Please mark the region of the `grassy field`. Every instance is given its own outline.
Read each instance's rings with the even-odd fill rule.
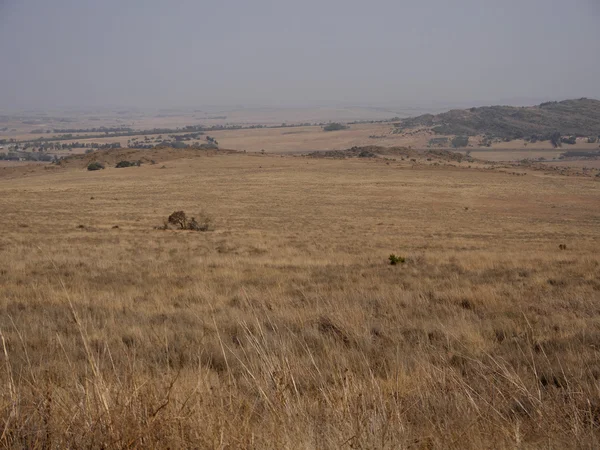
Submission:
[[[89,172],[71,167],[0,177],[0,333],[0,445],[4,448],[458,448],[599,448],[600,435],[600,185],[597,179],[530,172],[523,176],[480,169],[414,166],[399,162],[229,154],[163,161],[156,165]],[[214,231],[194,232],[155,229],[176,209],[197,217],[202,212],[214,217]],[[406,259],[393,267],[387,260],[391,252]]]

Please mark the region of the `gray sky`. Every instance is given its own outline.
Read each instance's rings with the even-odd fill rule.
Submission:
[[[50,108],[76,106],[200,107],[205,105],[292,106],[359,104],[368,105],[392,104],[423,105],[455,102],[508,101],[519,99],[560,99],[586,96],[600,99],[600,0],[166,0],[0,0],[0,109]]]

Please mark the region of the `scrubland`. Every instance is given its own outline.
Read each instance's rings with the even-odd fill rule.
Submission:
[[[92,172],[71,168],[0,178],[0,445],[4,448],[462,448],[598,448],[600,441],[600,184],[597,179],[531,173],[518,177],[486,170],[445,167],[417,167],[374,160],[335,160],[231,154],[169,161],[155,165]],[[212,215],[215,231],[199,232],[154,229],[174,210]],[[404,264],[390,266],[387,259],[392,252],[405,258]]]

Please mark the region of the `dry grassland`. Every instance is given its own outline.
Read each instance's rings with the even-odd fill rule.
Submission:
[[[4,448],[462,448],[598,448],[600,440],[600,182],[591,178],[544,176],[534,173],[519,177],[484,170],[432,167],[413,168],[375,161],[222,155],[165,162],[166,170],[159,165],[91,172],[70,168],[0,179],[0,332],[0,445]],[[154,230],[175,209],[193,214],[203,209],[215,218],[216,230],[204,233]],[[405,263],[393,267],[386,261],[391,252],[407,258]]]

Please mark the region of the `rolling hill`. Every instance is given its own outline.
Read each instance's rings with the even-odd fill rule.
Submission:
[[[396,124],[399,129],[407,129],[421,127],[430,127],[436,134],[451,135],[489,135],[497,138],[510,139],[533,138],[539,140],[548,140],[551,134],[558,132],[562,135],[572,135],[582,137],[595,137],[600,135],[600,101],[592,99],[582,98],[581,99],[542,103],[538,106],[528,107],[496,106],[471,108],[463,110],[453,110],[437,115],[427,114],[416,117],[404,119]]]

